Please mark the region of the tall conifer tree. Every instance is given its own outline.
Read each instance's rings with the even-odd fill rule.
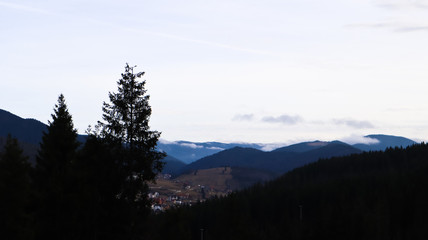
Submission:
[[[101,127],[101,136],[116,147],[118,154],[118,168],[122,170],[121,189],[117,196],[131,206],[130,212],[137,215],[131,217],[131,227],[136,224],[135,220],[145,213],[150,205],[147,199],[148,188],[147,181],[154,181],[156,174],[162,170],[163,164],[161,160],[165,155],[164,153],[157,151],[156,147],[161,132],[150,130],[149,121],[152,112],[149,103],[149,95],[146,94],[145,81],[136,81],[144,75],[144,71],[134,74],[134,68],[126,64],[125,71],[118,83],[118,93],[109,93],[110,103],[103,102],[103,118],[104,122],[99,122],[99,127]]]
[[[73,209],[71,204],[72,198],[73,176],[71,172],[72,165],[76,157],[76,152],[79,145],[77,138],[77,132],[73,125],[72,118],[68,110],[63,94],[61,94],[56,105],[47,129],[44,133],[37,158],[35,173],[35,181],[39,196],[40,203],[37,215],[37,227],[36,238],[66,239],[71,238],[73,224],[71,224],[72,220]]]
[[[0,155],[0,230],[1,236],[10,239],[32,239],[32,230],[30,214],[28,211],[29,198],[30,194],[30,178],[29,174],[30,166],[28,162],[28,157],[23,156],[23,151],[20,147],[16,139],[14,139],[9,135],[3,150]]]

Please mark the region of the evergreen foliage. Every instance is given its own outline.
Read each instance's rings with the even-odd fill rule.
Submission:
[[[4,149],[0,153],[0,232],[0,236],[5,237],[8,239],[31,239],[33,235],[32,221],[29,209],[30,204],[29,199],[31,194],[29,170],[30,172],[30,165],[27,157],[23,156],[23,151],[18,144],[17,140],[8,135]]]
[[[72,170],[72,165],[76,158],[77,150],[79,146],[77,139],[77,132],[73,125],[72,118],[68,111],[64,96],[61,94],[58,99],[58,103],[55,105],[54,112],[46,132],[44,132],[38,155],[36,159],[36,164],[34,177],[35,187],[38,193],[39,201],[39,205],[36,213],[37,225],[36,239],[43,239],[48,238],[57,239],[72,239],[74,234],[73,223],[75,220],[75,212],[73,190],[75,186],[75,180]]]
[[[94,135],[89,135],[83,147],[79,152],[79,155],[74,166],[74,171],[78,180],[76,183],[78,196],[78,209],[77,213],[79,221],[76,223],[75,228],[78,235],[78,239],[127,239],[126,236],[129,236],[129,227],[130,223],[129,216],[129,209],[123,200],[119,199],[117,195],[121,188],[121,171],[116,160],[118,157],[114,149],[102,139]]]
[[[133,68],[127,64],[122,77],[118,82],[118,93],[109,93],[110,103],[103,104],[104,120],[96,127],[101,131],[90,133],[81,148],[64,96],[60,95],[48,126],[43,134],[34,170],[28,163],[16,140],[8,138],[4,150],[0,155],[0,236],[9,239],[140,239],[143,231],[147,229],[146,217],[150,212],[150,202],[147,197],[148,189],[147,181],[155,181],[155,176],[162,170],[165,154],[156,150],[157,143],[160,136],[159,132],[150,130],[149,123],[151,108],[148,102],[149,98],[144,87],[146,81],[137,81],[144,73],[133,74]]]
[[[157,151],[156,147],[160,136],[159,132],[150,130],[149,123],[151,112],[151,108],[149,104],[149,95],[146,94],[145,81],[138,82],[137,79],[144,75],[144,71],[134,74],[133,68],[126,64],[125,71],[118,83],[118,93],[109,93],[110,103],[103,102],[103,122],[99,122],[98,128],[101,130],[99,136],[109,147],[114,155],[115,165],[117,169],[116,180],[119,185],[115,196],[123,202],[124,206],[128,207],[127,211],[129,214],[130,226],[129,233],[134,238],[138,228],[144,216],[150,212],[150,202],[147,197],[148,189],[147,181],[155,181],[155,176],[161,171],[164,163],[161,160],[165,157],[164,153]]]

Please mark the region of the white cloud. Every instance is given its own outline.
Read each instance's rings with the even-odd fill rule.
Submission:
[[[195,149],[202,148],[204,147],[193,143],[181,143],[178,145],[191,148]]]
[[[428,7],[428,1],[424,0],[375,0],[374,2],[376,6],[378,6],[384,8],[393,10],[409,8],[423,9],[427,9]]]
[[[395,32],[403,32],[401,33],[409,32],[424,31],[428,31],[428,23],[403,22],[401,21],[381,21],[383,22],[363,23],[351,24],[345,25],[346,28],[353,29],[360,28],[381,29],[386,29]]]
[[[198,145],[194,143],[190,143],[182,142],[182,143],[175,141],[169,141],[161,138],[160,140],[159,138],[159,142],[163,144],[170,144],[177,145],[190,148],[194,149],[203,148],[203,146]]]
[[[264,117],[262,120],[263,122],[274,123],[280,123],[290,125],[294,125],[303,121],[303,119],[299,116],[298,115],[292,116],[284,114],[277,117],[269,116]]]
[[[166,144],[178,144],[175,142],[166,140],[162,138],[160,138],[159,141],[159,143]]]
[[[362,144],[367,144],[367,145],[379,143],[379,140],[372,138],[359,135],[353,135],[346,137],[340,140],[342,141],[352,145],[355,144],[361,143]]]
[[[359,129],[375,128],[374,127],[374,125],[368,121],[361,121],[350,119],[333,119],[332,122],[337,125],[343,125],[354,128]]]
[[[268,144],[261,144],[264,146],[260,149],[263,151],[267,151],[267,152],[283,147],[287,145],[288,144],[278,143],[270,143]]]
[[[218,150],[222,151],[226,149],[218,147],[207,147],[207,149],[214,150]]]
[[[231,119],[234,121],[252,121],[254,118],[254,114],[237,114]]]

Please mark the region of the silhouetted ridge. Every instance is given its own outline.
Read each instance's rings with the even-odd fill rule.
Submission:
[[[0,132],[0,136],[4,137],[10,134],[21,141],[28,143],[34,144],[38,144],[41,140],[43,131],[47,129],[46,125],[39,121],[34,119],[24,119],[13,114],[7,111],[0,109],[0,125],[1,123]]]
[[[21,142],[38,146],[42,138],[43,134],[47,129],[47,125],[37,120],[31,118],[25,119],[11,113],[7,111],[0,109],[0,136],[5,137],[9,134],[16,138]],[[78,135],[77,139],[80,142],[86,142],[86,135]]]

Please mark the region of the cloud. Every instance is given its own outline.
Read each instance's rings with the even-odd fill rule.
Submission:
[[[261,144],[262,146],[261,150],[264,151],[268,151],[266,152],[272,151],[279,148],[286,146],[288,144],[280,143],[270,143],[266,144]]]
[[[219,147],[207,147],[207,149],[214,150],[218,150],[222,151],[226,149]]]
[[[234,121],[252,121],[254,118],[254,114],[239,114],[235,115],[232,119]]]
[[[406,32],[427,31],[428,31],[428,24],[412,23],[407,23],[388,21],[390,22],[365,23],[351,24],[346,25],[345,27],[350,29],[361,28],[382,29],[386,29],[391,31],[404,33]]]
[[[400,32],[407,32],[424,31],[428,31],[428,25],[422,26],[423,25],[419,26],[403,26],[395,29],[395,31]]]
[[[195,143],[180,142],[174,141],[169,141],[161,138],[160,140],[159,138],[159,142],[163,144],[170,144],[177,145],[190,148],[196,149],[200,148],[204,148],[203,146],[195,144]]]
[[[332,122],[337,125],[343,125],[354,128],[358,129],[367,128],[374,128],[374,125],[368,121],[361,121],[350,119],[333,119]]]
[[[178,145],[191,148],[195,149],[199,148],[203,148],[204,147],[193,143],[181,143]]]
[[[374,0],[374,4],[379,7],[394,10],[396,10],[408,8],[423,9],[428,9],[428,4],[426,0],[378,0]]]
[[[345,142],[352,145],[355,144],[365,144],[369,145],[371,144],[375,144],[379,143],[379,140],[373,138],[357,135],[351,135],[351,136],[341,139],[341,141]]]
[[[267,116],[262,119],[263,122],[272,123],[280,123],[290,125],[294,125],[303,121],[303,119],[299,116],[298,115],[294,116],[286,115],[285,114],[277,117],[270,116]]]

